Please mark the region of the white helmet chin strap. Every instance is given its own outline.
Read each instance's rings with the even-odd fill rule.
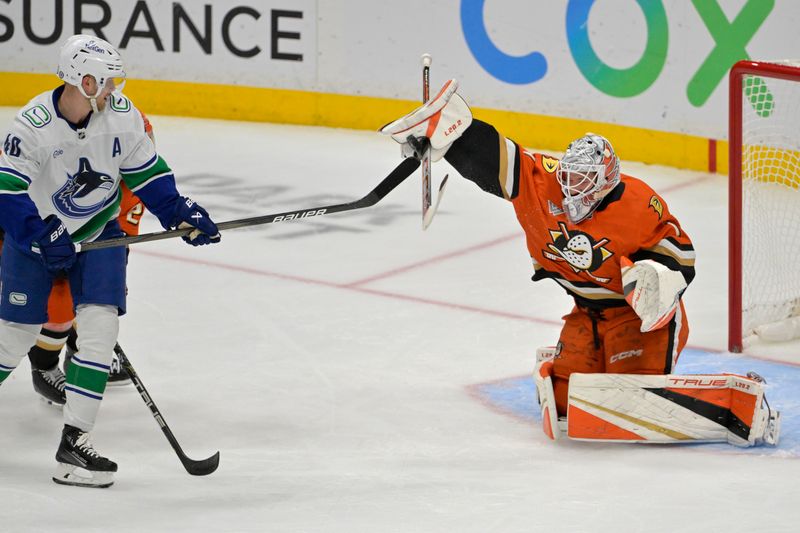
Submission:
[[[77,87],[80,92],[84,97],[88,99],[91,107],[94,113],[99,113],[100,111],[97,106],[97,98],[103,90],[99,85],[95,94],[91,96],[86,93],[81,83]]]

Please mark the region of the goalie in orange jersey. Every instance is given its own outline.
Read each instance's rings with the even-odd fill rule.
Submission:
[[[566,316],[557,346],[538,350],[535,377],[546,432],[553,440],[566,433],[571,437],[598,440],[642,440],[668,442],[675,440],[724,441],[747,445],[778,440],[778,415],[763,409],[761,383],[743,378],[753,394],[747,398],[749,410],[731,406],[731,387],[742,387],[740,382],[720,385],[723,380],[679,382],[716,383],[722,398],[698,401],[696,393],[682,391],[679,398],[653,400],[653,405],[662,400],[661,419],[651,420],[637,411],[645,385],[671,374],[688,337],[688,324],[681,297],[694,276],[695,253],[691,240],[660,195],[641,180],[620,173],[620,162],[607,138],[589,133],[570,143],[562,159],[531,152],[499,133],[491,124],[474,119],[465,101],[456,92],[458,83],[450,79],[434,99],[380,130],[401,144],[403,155],[420,159],[428,148],[433,162],[443,157],[463,176],[487,192],[510,202],[525,235],[534,271],[533,280],[553,279],[575,300],[574,308]],[[602,388],[624,390],[611,401],[584,399],[580,407],[572,401],[583,389],[590,389],[600,374],[638,376],[618,386],[603,381]],[[579,392],[570,383],[572,374],[594,375]],[[673,416],[681,402],[692,406]],[[692,431],[707,422],[707,432]],[[639,422],[629,422],[635,412]]]
[[[34,389],[48,403],[59,406],[64,405],[66,401],[65,390],[65,375],[58,366],[60,354],[66,343],[65,372],[72,354],[77,351],[77,333],[73,327],[73,323],[75,316],[73,302],[67,278],[58,278],[54,280],[48,303],[48,322],[43,325],[35,344],[28,353],[31,364],[33,385]],[[127,235],[138,235],[140,220],[144,213],[143,203],[122,182],[120,186],[122,194],[118,219],[122,231]],[[130,382],[130,378],[121,367],[115,353],[112,361],[108,379],[108,385],[122,385]],[[147,117],[143,115],[145,130],[154,141],[152,126]],[[2,243],[2,229],[0,229],[0,246]]]

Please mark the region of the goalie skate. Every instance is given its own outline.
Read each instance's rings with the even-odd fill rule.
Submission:
[[[93,447],[89,439],[89,434],[73,426],[65,425],[60,445],[56,454],[58,465],[52,479],[57,484],[85,487],[102,488],[110,487],[114,483],[113,475],[117,470],[117,464],[100,455]]]

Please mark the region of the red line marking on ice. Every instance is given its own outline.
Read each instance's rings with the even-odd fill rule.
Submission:
[[[141,250],[136,250],[136,254],[196,265],[201,265],[260,276],[276,278],[306,284],[323,286],[393,299],[414,302],[446,308],[504,318],[560,327],[563,322],[556,320],[542,319],[537,317],[466,305],[403,294],[354,286],[350,284],[342,284],[309,278],[267,271],[265,270],[204,260],[188,259],[186,257],[157,252]],[[800,366],[800,363],[789,362],[765,356],[748,353],[747,357],[793,366]],[[726,350],[690,345],[686,347],[723,354]]]
[[[538,324],[560,326],[561,322],[519,314],[455,303],[430,299],[404,294],[353,286],[349,284],[342,284],[310,278],[279,273],[253,268],[205,260],[199,260],[158,252],[136,250],[137,255],[142,255],[179,262],[205,266],[260,276],[282,279],[299,283],[322,286],[399,300],[409,301],[441,307],[483,314],[498,317],[526,321]]]
[[[352,288],[403,273],[418,268],[484,249],[492,247],[522,236],[521,231],[503,237],[444,254],[410,264],[352,282],[343,286]]]
[[[260,276],[271,277],[301,283],[346,290],[388,298],[413,302],[470,312],[546,325],[561,326],[562,322],[558,320],[543,319],[531,316],[425,298],[379,290],[369,289],[361,286],[368,283],[383,279],[418,268],[501,244],[520,236],[520,231],[511,234],[434,257],[348,283],[338,283],[229,264],[205,260],[187,259],[186,257],[151,251],[137,250],[138,254],[180,262],[201,265]],[[709,179],[715,176],[704,176],[663,189],[668,192],[694,185]]]
[[[676,184],[668,187],[663,188],[660,192],[662,195],[668,193],[672,192],[699,184],[706,181],[717,178],[718,176],[711,174],[706,175],[698,177],[694,179]]]

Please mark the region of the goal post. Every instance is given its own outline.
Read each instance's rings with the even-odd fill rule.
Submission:
[[[728,347],[731,352],[741,352],[745,339],[754,335],[769,340],[787,340],[800,336],[800,238],[797,234],[800,230],[800,61],[740,61],[732,67],[729,79],[729,324]]]

